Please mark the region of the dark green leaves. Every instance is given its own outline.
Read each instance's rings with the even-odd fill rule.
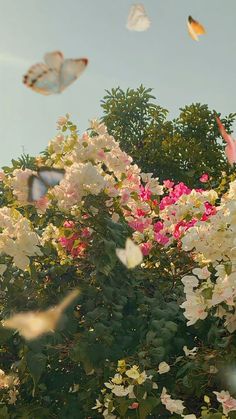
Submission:
[[[36,353],[32,351],[28,351],[26,355],[26,361],[27,367],[33,380],[34,386],[33,391],[33,395],[34,397],[35,390],[38,383],[43,372],[44,372],[46,365],[47,357],[42,353]]]

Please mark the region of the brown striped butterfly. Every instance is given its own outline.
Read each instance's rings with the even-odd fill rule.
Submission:
[[[64,59],[62,52],[58,51],[53,52],[45,54],[44,59],[45,63],[39,63],[32,66],[30,68],[23,78],[23,82],[26,86],[39,93],[45,95],[60,93],[64,90],[78,78],[82,73],[86,67],[88,63],[88,58],[72,59]]]

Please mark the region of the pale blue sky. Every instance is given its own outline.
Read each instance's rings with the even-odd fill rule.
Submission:
[[[126,29],[127,16],[133,0],[0,0],[0,138],[1,144],[0,165],[8,164],[11,159],[20,155],[23,145],[27,153],[34,155],[42,151],[49,141],[55,134],[56,121],[59,116],[69,112],[83,131],[88,125],[88,119],[101,116],[100,103],[106,89],[118,86],[125,89],[129,87],[136,88],[142,83],[147,87],[152,87],[159,103],[170,110],[170,117],[177,115],[179,107],[195,102],[207,103],[211,107],[224,114],[236,111],[236,35],[236,0],[142,0],[147,12],[152,21],[151,29],[144,33],[130,32]],[[27,89],[22,83],[22,76],[32,64],[42,61],[44,53],[60,49],[67,58],[89,57],[89,65],[84,74],[62,94],[46,97]],[[197,44],[187,35],[186,20],[189,14],[202,23],[207,31],[207,35],[202,37]]]

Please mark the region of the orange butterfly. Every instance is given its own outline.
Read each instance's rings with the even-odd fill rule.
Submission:
[[[195,20],[190,16],[189,15],[187,23],[189,35],[190,35],[192,39],[198,41],[198,36],[206,33],[205,29],[199,22]]]

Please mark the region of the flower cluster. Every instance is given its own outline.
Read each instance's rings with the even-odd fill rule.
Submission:
[[[186,297],[186,301],[181,305],[185,311],[185,315],[188,320],[188,325],[194,324],[199,319],[205,319],[210,311],[214,310],[214,315],[225,320],[225,325],[231,334],[236,328],[236,317],[235,313],[236,297],[236,241],[235,237],[236,225],[236,180],[230,184],[229,190],[222,198],[220,204],[217,208],[217,212],[210,217],[206,222],[199,220],[182,238],[182,246],[185,251],[190,251],[195,261],[199,263],[199,268],[193,270],[191,275],[185,276],[182,280]]]
[[[62,235],[57,239],[63,249],[74,258],[83,257],[88,246],[88,239],[90,239],[92,232],[89,227],[85,227],[78,231],[73,221],[65,221],[63,225],[64,229],[64,235]]]
[[[19,392],[17,388],[20,384],[19,379],[14,373],[7,374],[2,370],[0,368],[0,390],[4,390],[7,392],[3,395],[2,393],[2,401],[4,400],[9,404],[15,404],[18,396]]]
[[[127,401],[127,410],[139,409],[141,401],[137,399],[137,388],[145,383],[150,383],[152,390],[148,392],[144,389],[142,393],[142,400],[146,400],[151,393],[158,388],[157,384],[152,381],[152,376],[147,376],[145,371],[140,372],[139,366],[135,365],[130,367],[127,365],[125,360],[118,361],[117,373],[111,379],[109,382],[105,382],[104,387],[101,391],[102,396],[96,400],[96,405],[92,408],[99,411],[107,419],[113,419],[118,418],[120,404],[119,399],[124,397]]]
[[[29,264],[31,256],[42,255],[40,248],[40,241],[38,236],[33,230],[30,221],[21,215],[17,210],[6,207],[0,208],[0,227],[1,231],[0,236],[0,252],[7,255],[11,256],[15,265],[19,268],[23,270],[27,268]]]

